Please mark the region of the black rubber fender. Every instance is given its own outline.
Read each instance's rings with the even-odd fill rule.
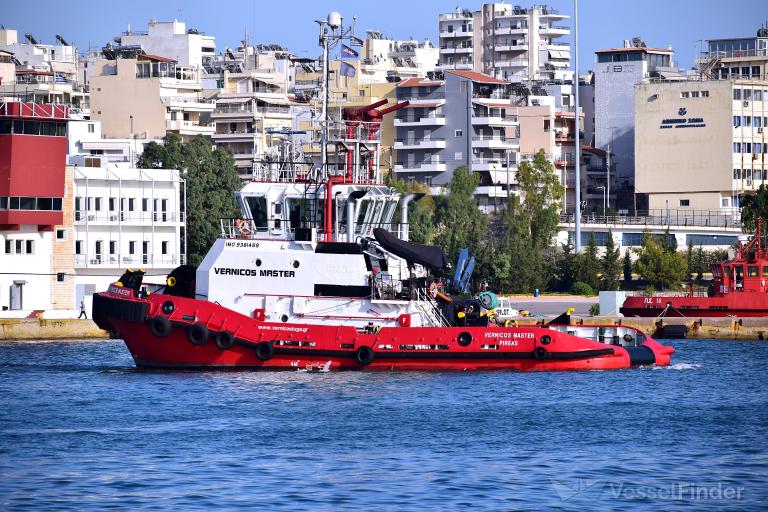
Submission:
[[[535,348],[533,354],[536,359],[541,360],[546,359],[549,355],[547,349],[542,346],[540,346]]]
[[[208,329],[202,323],[198,322],[189,326],[187,330],[187,337],[190,342],[194,345],[200,346],[205,344],[208,340],[210,334]]]
[[[262,361],[267,361],[273,357],[275,352],[273,343],[264,341],[258,343],[255,349],[255,354],[258,359]]]
[[[173,302],[173,301],[168,300],[163,303],[161,307],[163,313],[167,315],[168,315],[172,314],[175,310],[175,306]]]
[[[369,365],[374,361],[375,357],[375,352],[371,347],[367,346],[360,346],[355,352],[355,358],[358,363],[363,366]]]
[[[552,340],[551,336],[547,335],[543,335],[540,340],[541,344],[543,345],[547,345],[552,342]]]
[[[222,350],[227,350],[231,348],[234,344],[234,336],[231,332],[227,331],[222,331],[217,333],[215,337],[215,342],[218,348]]]
[[[472,337],[471,333],[467,332],[461,332],[457,338],[457,341],[460,346],[465,347],[469,346],[471,343],[473,338]]]
[[[628,352],[630,359],[630,365],[635,366],[650,365],[655,364],[655,354],[648,346],[641,346],[637,347],[623,347]]]
[[[163,338],[167,336],[171,333],[172,327],[170,322],[167,318],[158,316],[159,317],[154,317],[149,320],[149,326],[150,330],[155,337],[159,338]]]

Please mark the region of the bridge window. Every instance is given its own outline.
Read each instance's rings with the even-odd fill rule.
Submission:
[[[758,272],[758,267],[756,266],[748,266],[747,269],[747,277],[758,277],[759,273]]]

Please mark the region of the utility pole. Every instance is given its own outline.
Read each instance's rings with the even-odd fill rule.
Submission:
[[[575,252],[578,254],[581,248],[581,198],[580,175],[580,127],[579,104],[579,82],[578,15],[578,0],[574,0],[574,34],[575,76],[574,82],[575,88],[575,110],[574,114],[575,124],[575,223]],[[567,170],[566,172],[566,191],[567,189]]]

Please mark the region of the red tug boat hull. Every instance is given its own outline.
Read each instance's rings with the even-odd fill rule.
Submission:
[[[207,301],[157,294],[144,298],[106,292],[94,295],[94,319],[99,326],[122,337],[138,368],[229,368],[283,370],[296,370],[324,365],[329,370],[475,370],[510,369],[524,371],[591,370],[619,369],[648,364],[669,365],[674,349],[660,344],[636,330],[636,346],[619,346],[582,338],[545,327],[386,327],[375,333],[364,333],[352,326],[279,323],[259,321]]]

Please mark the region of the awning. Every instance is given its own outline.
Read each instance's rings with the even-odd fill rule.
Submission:
[[[257,100],[267,103],[275,105],[290,105],[291,103],[287,99],[281,98],[276,98],[268,96],[261,95],[256,93],[254,96]]]
[[[495,102],[489,102],[489,100],[480,100],[474,99],[473,103],[484,106],[489,107],[509,108],[514,106],[511,102],[503,103],[497,101]]]
[[[450,267],[450,264],[445,254],[441,248],[436,246],[429,246],[412,242],[407,242],[400,239],[381,228],[376,228],[373,232],[375,238],[380,245],[386,250],[407,261],[409,265],[415,263],[427,267],[436,272],[441,272]]]
[[[570,59],[570,52],[565,50],[549,50],[549,57],[551,58],[566,59]]]
[[[407,107],[404,108],[418,108],[422,107],[427,108],[433,108],[441,105],[441,103],[434,102],[430,103],[414,103],[412,102],[405,106]]]
[[[239,98],[220,98],[216,99],[216,103],[219,104],[240,104],[245,103],[251,101],[252,98],[248,97],[243,97]]]

